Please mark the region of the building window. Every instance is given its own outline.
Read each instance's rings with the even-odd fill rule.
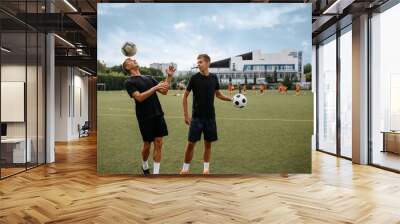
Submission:
[[[340,38],[340,123],[340,134],[341,138],[340,143],[340,155],[350,158],[352,157],[352,93],[352,38],[351,25],[348,30],[344,31]]]
[[[327,152],[336,154],[336,37],[335,35],[319,45],[318,52],[318,88],[318,112],[317,110],[318,118],[318,133],[317,146],[319,150],[322,150]]]
[[[400,170],[400,99],[400,75],[399,58],[400,46],[399,42],[400,38],[400,34],[396,28],[400,19],[400,3],[379,14],[374,15],[371,19],[371,36],[372,44],[371,65],[372,69],[371,74],[371,84],[370,113],[371,123],[370,128],[372,144],[371,161],[373,164],[397,170]]]

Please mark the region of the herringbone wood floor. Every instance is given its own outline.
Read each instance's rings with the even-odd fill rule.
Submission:
[[[57,144],[56,163],[40,167],[4,180],[0,182],[0,223],[211,223],[386,223],[400,223],[400,175],[368,166],[351,165],[351,162],[318,152],[313,152],[313,175],[290,175],[286,178],[279,175],[237,176],[203,178],[198,176],[192,177],[163,177],[151,178],[126,176],[97,176],[96,171],[96,137],[91,137],[67,144]]]

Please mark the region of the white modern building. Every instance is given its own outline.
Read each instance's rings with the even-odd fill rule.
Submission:
[[[253,84],[255,79],[257,83],[260,82],[264,82],[265,78],[268,76],[276,81],[282,81],[287,75],[292,80],[300,81],[304,79],[303,72],[302,51],[298,51],[291,49],[286,49],[276,53],[262,53],[261,50],[255,50],[250,52],[213,62],[210,65],[210,72],[216,73],[219,78],[221,83],[229,83],[230,80],[233,84],[244,83],[247,77],[247,84]]]
[[[150,67],[153,68],[161,70],[164,75],[165,76],[166,76],[166,72],[165,70],[172,64],[176,70],[178,70],[177,65],[177,64],[172,62],[170,63],[154,63],[150,64]]]

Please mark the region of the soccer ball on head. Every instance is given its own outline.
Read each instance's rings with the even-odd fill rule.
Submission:
[[[130,57],[135,55],[137,51],[136,45],[132,42],[128,42],[130,41],[126,42],[125,42],[121,48],[121,51],[125,56]]]
[[[238,93],[233,96],[233,101],[232,101],[234,106],[238,108],[242,108],[246,106],[247,102],[247,98],[242,94]]]

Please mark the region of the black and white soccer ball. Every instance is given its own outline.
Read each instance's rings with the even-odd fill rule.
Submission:
[[[136,54],[137,50],[136,45],[132,42],[129,41],[125,42],[121,48],[121,52],[124,53],[122,54],[128,57],[134,56]]]
[[[247,98],[242,94],[238,93],[233,96],[233,101],[232,101],[234,106],[238,108],[244,108],[246,106],[247,102]]]

